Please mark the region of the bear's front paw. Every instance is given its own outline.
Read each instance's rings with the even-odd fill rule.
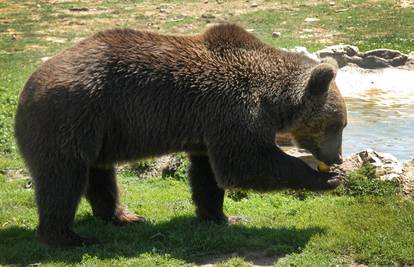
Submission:
[[[320,175],[317,180],[317,182],[315,185],[315,189],[320,190],[327,190],[334,189],[339,186],[342,182],[342,178],[341,178],[340,174],[333,172],[329,172],[331,173],[320,173]]]

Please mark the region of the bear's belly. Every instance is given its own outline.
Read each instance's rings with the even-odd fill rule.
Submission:
[[[97,160],[97,164],[112,164],[118,162],[123,162],[137,160],[150,157],[155,157],[178,152],[185,152],[200,155],[205,155],[207,150],[205,144],[198,138],[193,139],[181,140],[179,138],[165,137],[161,136],[157,139],[155,135],[148,138],[136,136],[135,137],[106,140],[103,145],[101,151]]]

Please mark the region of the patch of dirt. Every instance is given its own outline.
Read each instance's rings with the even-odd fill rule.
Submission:
[[[43,22],[39,24],[39,28],[43,29],[36,32],[40,34],[44,34],[48,35],[52,33],[53,34],[62,33],[66,34],[71,33],[78,33],[93,32],[92,28],[86,26],[88,22],[89,21],[77,18],[70,19],[72,18],[64,18],[55,23],[60,26],[56,27],[50,27],[50,23],[48,22]]]
[[[30,176],[28,172],[24,169],[6,169],[1,172],[6,176],[6,180],[7,182],[11,182],[19,180],[26,180],[30,179]]]
[[[331,45],[335,43],[335,38],[337,38],[340,34],[340,33],[332,31],[328,31],[324,29],[320,28],[313,27],[311,28],[305,28],[299,31],[299,38],[302,39],[317,39],[321,44],[326,45]]]
[[[55,43],[66,43],[67,41],[67,39],[65,38],[56,37],[50,36],[48,36],[44,39],[47,41]]]
[[[414,0],[400,0],[399,2],[399,6],[403,8],[414,8]]]
[[[78,7],[74,7],[64,10],[61,11],[61,12],[68,15],[75,16],[95,15],[105,14],[107,13],[111,13],[114,11],[110,9],[100,9],[94,8]]]
[[[10,3],[10,1],[6,0],[0,0],[1,5],[2,4],[6,4],[6,6],[1,8],[1,13],[3,14],[14,13],[18,13],[22,11],[22,10],[26,8],[23,4]]]
[[[77,43],[87,38],[83,37],[77,37],[70,40],[72,41],[70,42]]]
[[[75,1],[71,0],[47,0],[47,3],[52,4],[71,3]],[[99,5],[104,1],[101,0],[78,0],[75,2],[80,3],[87,3],[85,4],[91,3],[93,2],[94,4]]]
[[[4,36],[8,36],[12,38],[14,40],[18,40],[22,38],[22,33],[11,28],[7,28],[9,29],[4,30],[6,31],[0,32],[0,37]]]
[[[263,267],[274,266],[280,259],[280,257],[276,257],[262,256],[259,255],[254,253],[244,256],[242,256],[237,253],[230,253],[232,254],[227,254],[217,255],[206,257],[201,259],[193,266],[202,267],[212,267],[222,262],[224,262],[236,257],[241,257],[247,262],[251,264],[255,267]]]
[[[35,45],[33,44],[31,45],[26,45],[24,48],[25,51],[46,51],[47,49],[47,47],[39,45]]]

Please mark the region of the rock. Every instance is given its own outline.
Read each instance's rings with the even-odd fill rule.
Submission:
[[[330,2],[329,3],[330,6],[335,6],[335,2],[332,1]]]
[[[5,175],[7,180],[5,181],[10,182],[18,180],[26,180],[30,179],[30,175],[27,170],[23,169],[5,169],[0,172],[1,173]]]
[[[68,11],[75,12],[82,12],[89,11],[89,9],[85,7],[73,7],[68,9],[70,10]]]
[[[315,22],[320,20],[320,19],[312,17],[308,17],[310,18],[306,18],[305,21],[306,22]]]
[[[366,56],[373,56],[385,59],[394,59],[394,58],[403,56],[407,57],[407,56],[396,50],[386,49],[377,49],[368,51],[363,55]]]
[[[310,58],[317,60],[318,60],[318,58],[316,54],[311,53],[304,47],[294,47],[293,49],[289,49],[290,51],[303,54],[309,57]]]
[[[410,52],[407,56],[407,60],[404,66],[402,67],[405,68],[410,69],[414,69],[414,51]]]
[[[202,18],[209,19],[213,19],[216,17],[212,14],[208,13],[205,13],[201,15]]]
[[[258,4],[256,3],[251,3],[250,6],[251,7],[253,8],[258,7]]]
[[[281,36],[281,32],[272,32],[272,36],[273,38],[277,38]]]
[[[406,55],[398,51],[389,49],[377,49],[369,51],[365,53],[360,53],[357,47],[348,45],[337,45],[331,46],[316,52],[318,58],[332,57],[337,61],[340,68],[345,66],[351,63],[356,65],[362,68],[369,69],[374,69],[390,67],[397,67],[405,65],[410,58]]]
[[[165,172],[174,172],[178,167],[181,163],[177,157],[173,154],[169,155],[165,155],[157,158],[147,166],[137,168],[133,166],[133,163],[122,165],[117,168],[118,171],[122,171],[128,169],[137,175],[140,179],[144,179],[150,177],[162,176]]]
[[[338,63],[338,65],[340,68],[346,65],[351,62],[355,64],[359,64],[357,63],[359,62],[355,63],[360,58],[356,57],[354,61],[353,58],[359,54],[359,50],[356,46],[346,45],[333,45],[335,46],[330,46],[316,52],[315,55],[319,58],[331,57],[335,59]]]
[[[255,29],[246,29],[247,32],[251,33],[255,33]]]
[[[159,168],[161,170],[161,174],[164,175],[170,175],[175,173],[183,163],[183,161],[181,158],[174,156],[176,155],[170,155],[166,162],[167,164],[164,165]]]
[[[334,167],[334,170],[344,174],[345,175],[358,169],[363,166],[368,165],[374,166],[376,170],[376,175],[379,180],[386,181],[394,181],[399,182],[400,177],[402,173],[402,164],[392,155],[388,153],[383,153],[374,151],[370,149],[368,149],[352,155],[344,160],[343,164]]]
[[[390,65],[388,61],[384,59],[374,56],[365,56],[362,58],[358,58],[355,60],[350,60],[351,63],[356,63],[359,67],[369,69],[373,69],[390,67]]]
[[[408,56],[398,51],[389,49],[376,49],[374,50],[368,51],[362,55],[364,65],[365,64],[369,64],[364,62],[366,61],[375,62],[381,62],[377,65],[371,63],[372,67],[370,68],[378,68],[392,66],[396,67],[405,64],[408,58]]]
[[[403,166],[402,174],[399,179],[402,186],[402,192],[403,194],[411,197],[414,191],[414,158],[412,158],[412,159],[404,163]]]
[[[56,37],[50,36],[45,38],[47,39],[46,40],[50,42],[59,43],[63,43],[67,42],[67,39],[63,38]]]

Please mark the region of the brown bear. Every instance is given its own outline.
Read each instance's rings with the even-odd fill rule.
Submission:
[[[307,149],[327,164],[340,163],[342,131],[346,123],[346,110],[344,102],[334,82],[336,67],[330,63],[321,63],[300,54],[270,47],[237,25],[224,24],[211,27],[203,34],[188,36],[173,36],[128,29],[120,29],[101,32],[48,60],[33,73],[21,93],[15,121],[15,133],[20,150],[33,178],[39,216],[38,237],[44,243],[54,245],[79,245],[96,242],[94,238],[81,237],[73,231],[73,219],[81,196],[85,195],[92,207],[94,215],[106,221],[122,224],[143,221],[143,218],[130,212],[119,203],[114,164],[179,151],[187,151],[191,163],[189,174],[197,216],[201,219],[225,223],[227,219],[223,212],[224,188],[246,188],[263,191],[286,188],[329,189],[338,186],[340,181],[335,173],[319,173],[300,160],[284,153],[274,142],[276,133],[287,132],[294,136],[298,145]]]

